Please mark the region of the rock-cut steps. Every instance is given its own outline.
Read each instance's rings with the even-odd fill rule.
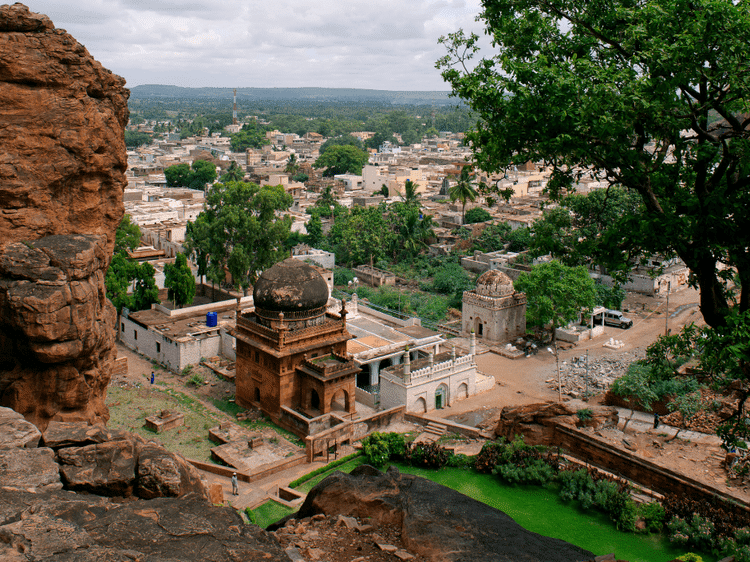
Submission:
[[[436,441],[445,434],[447,427],[444,425],[437,422],[430,421],[425,427],[424,431],[415,439],[415,443],[425,442],[426,443],[431,443]]]

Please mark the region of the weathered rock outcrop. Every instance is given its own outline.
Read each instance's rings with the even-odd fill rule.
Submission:
[[[614,408],[604,407],[576,401],[562,403],[552,402],[526,405],[515,407],[510,406],[503,408],[494,430],[495,436],[512,440],[517,436],[522,436],[527,444],[536,445],[554,445],[554,427],[558,424],[566,424],[577,427],[585,427],[617,426],[617,413]],[[579,415],[577,413],[582,411],[586,412]]]
[[[420,555],[435,562],[471,561],[524,562],[576,562],[593,559],[594,555],[590,552],[560,540],[546,537],[525,530],[505,513],[450,489],[420,477],[400,473],[392,467],[384,474],[369,466],[361,466],[349,474],[338,472],[326,478],[310,492],[295,518],[300,519],[318,514],[351,516],[375,525],[395,525],[400,528],[404,546],[410,553]]]
[[[124,80],[100,66],[76,40],[62,30],[56,30],[48,17],[31,13],[24,5],[0,6],[0,138],[0,404],[15,409],[43,430],[50,420],[84,420],[95,423],[108,420],[104,397],[114,358],[115,311],[105,296],[104,275],[114,247],[115,231],[123,212],[122,197],[127,161],[123,133],[128,118],[127,97]]]
[[[258,527],[245,524],[236,510],[210,505],[205,488],[196,470],[181,457],[125,431],[110,431],[102,426],[90,426],[84,423],[52,422],[42,436],[42,446],[34,448],[40,433],[16,413],[0,407],[0,427],[14,427],[12,435],[4,440],[0,449],[0,561],[77,562],[173,562],[177,560],[203,560],[217,562],[256,561],[277,562],[289,560],[276,539]],[[89,493],[78,495],[71,488]],[[95,493],[118,498],[100,497]]]

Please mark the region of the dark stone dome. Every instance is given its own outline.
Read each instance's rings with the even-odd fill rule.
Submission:
[[[253,294],[255,307],[265,312],[295,312],[312,311],[326,306],[328,301],[328,286],[325,280],[315,268],[300,260],[291,257],[281,262],[277,263],[262,273],[254,287]]]

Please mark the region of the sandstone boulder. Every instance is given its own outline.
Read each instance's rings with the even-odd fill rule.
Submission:
[[[24,447],[33,448],[39,444],[41,433],[34,425],[24,419],[22,415],[9,408],[0,407],[0,449]]]
[[[109,418],[104,396],[116,354],[114,343],[116,315],[114,308],[106,296],[104,273],[108,264],[105,236],[54,235],[29,243],[11,243],[0,252],[0,400],[1,405],[14,409],[39,428],[44,429],[50,420],[104,422]]]
[[[136,500],[124,503],[105,498],[62,491],[47,493],[16,492],[0,489],[0,559],[11,562],[34,560],[42,562],[174,562],[180,560],[203,560],[213,562],[235,562],[239,560],[250,562],[288,562],[288,558],[275,538],[256,526],[245,524],[235,509],[211,506],[202,498],[191,495],[175,499]]]
[[[84,446],[119,439],[125,439],[128,433],[121,430],[110,430],[101,425],[90,425],[80,422],[60,422],[54,421],[49,423],[43,435],[43,441],[44,445],[53,449],[58,449],[63,447],[80,446]]]
[[[0,485],[9,489],[24,490],[58,490],[63,488],[58,464],[56,463],[54,451],[47,448],[37,448],[31,449],[19,448],[0,449]]]
[[[0,137],[0,404],[14,409],[42,430],[50,420],[106,422],[109,416],[103,399],[115,356],[114,347],[115,312],[105,295],[104,276],[112,255],[116,230],[123,213],[122,197],[127,161],[123,132],[128,119],[127,93],[123,79],[103,68],[72,36],[54,26],[48,17],[32,13],[22,4],[0,6]]]
[[[63,30],[56,29],[47,16],[31,13],[26,6],[17,3],[0,7],[0,118],[0,247],[12,242],[31,241],[53,234],[98,234],[106,237],[105,248],[107,255],[112,255],[115,231],[123,212],[122,199],[127,161],[123,132],[128,120],[127,101],[130,93],[124,87],[124,79],[111,73],[93,58],[84,47]]]
[[[338,472],[328,477],[311,490],[295,518],[299,520],[322,513],[330,517],[336,514],[357,518],[377,525],[388,524],[400,527],[403,542],[408,551],[436,562],[490,560],[500,562],[576,562],[594,558],[592,553],[560,540],[546,537],[525,530],[503,512],[426,479],[406,474],[400,474],[394,467],[383,473],[363,465],[349,474]]]
[[[534,445],[554,445],[554,427],[558,424],[565,424],[578,427],[586,426],[596,428],[606,425],[617,426],[617,411],[613,408],[603,407],[582,402],[572,401],[563,403],[555,402],[550,402],[503,408],[494,430],[494,436],[503,437],[510,441],[517,436],[522,436],[527,444]],[[579,417],[576,413],[582,410],[587,410],[588,415]]]

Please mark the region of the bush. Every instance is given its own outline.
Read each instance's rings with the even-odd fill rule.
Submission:
[[[475,460],[474,467],[477,471],[485,473],[490,472],[511,483],[536,484],[544,485],[553,480],[557,474],[559,461],[557,456],[545,447],[541,446],[532,446],[525,444],[522,437],[517,437],[512,443],[502,439],[493,443],[489,442],[485,444]]]
[[[590,420],[593,416],[593,411],[589,408],[585,408],[583,409],[579,409],[576,413],[576,415],[580,421],[585,421]]]
[[[653,502],[638,504],[638,515],[643,521],[645,526],[644,531],[649,533],[654,532],[659,532],[663,528],[666,517],[666,513],[664,507],[658,502]]]
[[[605,477],[595,472],[590,473],[582,469],[559,472],[557,480],[561,484],[559,495],[565,501],[577,500],[584,509],[596,508],[606,513],[620,530],[629,531],[634,531],[638,514],[635,503],[632,499],[625,484]]]
[[[375,467],[382,468],[392,457],[403,457],[405,453],[406,447],[403,435],[393,432],[385,434],[383,433],[375,432],[362,439],[363,452],[368,463]]]
[[[408,463],[413,466],[436,469],[446,466],[451,455],[442,447],[435,443],[428,443],[421,442],[407,444],[404,456],[404,460]]]
[[[703,562],[703,558],[700,556],[696,554],[692,553],[687,553],[677,557],[676,560],[679,560],[685,562]]]
[[[257,520],[256,516],[254,512],[250,507],[245,507],[245,512],[247,516],[250,523],[254,525],[257,525]]]
[[[468,224],[483,222],[491,220],[492,216],[486,209],[480,207],[476,207],[469,210],[465,212],[465,223]]]
[[[717,543],[717,538],[715,534],[715,527],[712,521],[698,514],[694,514],[688,518],[683,518],[676,516],[671,519],[668,524],[669,536],[670,541],[678,545],[683,546],[694,547],[703,550],[710,551]]]
[[[197,387],[204,385],[206,381],[203,375],[198,372],[193,372],[186,382],[187,385]]]

